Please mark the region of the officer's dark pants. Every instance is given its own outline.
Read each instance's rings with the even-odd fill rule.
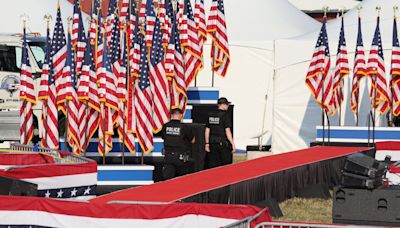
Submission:
[[[230,149],[225,146],[218,143],[219,144],[210,144],[210,151],[206,156],[206,164],[207,168],[212,168],[229,164],[233,163],[232,162],[232,154],[230,150]]]
[[[190,171],[190,167],[191,163],[189,162],[182,162],[184,161],[179,159],[180,155],[179,153],[166,153],[164,159],[163,172],[163,176],[165,180],[174,178],[175,177],[184,175],[189,173]]]
[[[207,153],[206,162],[207,168],[212,168],[230,164],[232,164],[232,156],[231,149],[226,146],[222,145],[218,143],[219,144],[210,144],[210,151],[211,152]],[[229,186],[211,191],[208,194],[208,202],[211,203],[224,203],[224,204],[228,203],[230,194],[230,186]]]

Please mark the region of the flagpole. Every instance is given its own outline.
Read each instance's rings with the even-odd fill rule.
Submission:
[[[65,122],[65,130],[64,134],[65,140],[65,149],[68,153],[68,123],[69,113],[68,111],[69,103],[68,99],[66,99],[65,106],[66,117]],[[67,20],[68,28],[67,33],[71,34],[70,26],[71,20],[72,22],[72,17],[68,17]],[[66,57],[69,58],[69,56]],[[74,60],[75,59],[71,60],[74,61]]]
[[[88,118],[89,112],[88,114],[89,104],[88,98],[85,102],[86,109],[85,110],[85,118],[86,122],[84,128],[84,144],[82,149],[83,151],[84,157],[86,157],[86,152],[89,141],[88,138]],[[91,19],[87,18],[88,26],[88,27],[90,31],[91,23]],[[90,44],[90,35],[86,38],[89,39],[89,46]],[[92,0],[92,7],[94,6],[93,4],[94,0]],[[90,68],[89,70],[89,75],[90,73]],[[90,77],[89,79],[89,84],[90,82]],[[89,16],[92,17],[92,15]]]
[[[129,54],[128,50],[130,49],[128,45],[129,39],[128,29],[127,29],[129,24],[127,19],[125,19],[125,27],[124,25],[125,33],[125,41],[124,47],[126,48],[125,53],[127,58],[126,67],[125,88],[127,93],[128,88],[130,73],[130,66],[129,68],[130,62]],[[122,120],[123,128],[122,152],[122,165],[124,165],[125,161],[125,151],[126,131],[126,100],[125,98],[123,101],[123,122]],[[128,15],[130,15],[132,9],[131,8],[131,1],[133,0],[129,0],[129,6]],[[126,98],[126,93],[125,95],[124,93],[125,97]]]
[[[23,99],[23,102],[22,107],[24,111],[23,115],[24,117],[23,127],[24,131],[23,138],[24,139],[22,143],[22,144],[26,144],[27,140],[26,141],[27,133],[26,109],[27,104],[26,103],[26,99]],[[28,15],[24,14],[20,16],[22,20],[23,24],[23,28],[24,36],[26,36],[26,22],[28,19]],[[26,96],[26,91],[24,91],[24,95]],[[26,89],[24,88],[23,88],[24,90]],[[23,48],[25,48],[24,46]]]
[[[103,165],[105,165],[105,161],[106,147],[106,139],[105,141],[106,135],[106,116],[105,103],[103,100],[101,103],[102,116],[101,114],[103,120],[101,124],[103,125],[103,154],[102,159]]]
[[[394,91],[393,88],[393,83],[392,85],[393,79],[393,75],[391,75],[390,87],[391,91],[391,99],[390,104],[392,107],[391,112],[390,110],[390,114],[389,116],[391,117],[390,120],[393,120],[394,115],[393,98]],[[394,16],[394,20],[396,20],[396,24],[397,24],[397,20],[396,11],[398,10],[398,6],[396,5],[397,6],[393,6]],[[393,59],[393,56],[392,57]]]
[[[353,80],[358,80],[357,81],[358,89],[357,97],[356,98],[356,103],[357,101],[356,106],[356,126],[358,126],[359,122],[359,94],[360,96],[359,92],[360,94],[359,89],[359,83],[358,76],[356,76],[357,78],[355,79],[353,76]]]
[[[217,47],[216,49],[214,42],[216,41],[213,40],[211,45],[212,45],[211,49],[213,50],[212,67],[212,87],[214,87],[214,83],[215,71],[214,73],[215,69],[214,71],[215,64],[216,52]],[[215,37],[215,33],[217,32],[213,32],[213,37]]]
[[[45,117],[45,124],[43,124],[43,128],[45,132],[45,144],[48,145],[47,143],[48,135],[48,114],[47,116],[48,103],[47,99],[45,99],[43,103],[44,107],[44,108],[41,109],[47,111],[44,113]],[[49,24],[52,17],[50,14],[45,14],[44,17],[45,22],[46,20],[47,28],[47,33],[49,34],[50,29],[50,25]],[[47,45],[47,49],[48,49],[50,45],[48,42]],[[48,87],[47,89],[47,94],[48,92]],[[42,110],[42,115],[43,115],[43,111]],[[48,93],[47,96],[48,98]]]
[[[322,68],[321,71],[323,72],[322,77],[322,95],[321,99],[322,103],[321,110],[321,118],[323,130],[322,145],[325,145],[325,102],[324,100],[325,86],[324,84],[326,76],[325,73],[325,69]],[[324,15],[324,23],[326,23],[327,13],[328,7],[326,6],[323,7]],[[325,48],[327,48],[326,46]]]
[[[374,69],[373,69],[375,73],[373,76],[374,78],[374,92],[373,109],[373,143],[375,143],[375,135],[376,115],[377,101],[376,103],[377,93],[377,68],[376,68]],[[377,6],[376,9],[378,14],[378,18],[379,20],[381,7]],[[376,22],[379,23],[379,21]]]
[[[140,21],[139,22],[139,26],[140,32],[143,36],[145,39],[145,32],[144,28],[145,24],[144,20]],[[141,165],[145,164],[144,163],[144,153],[142,150],[141,155]],[[150,52],[148,52],[147,58],[149,59],[150,55],[149,57]],[[145,40],[144,38],[142,42],[145,42]]]

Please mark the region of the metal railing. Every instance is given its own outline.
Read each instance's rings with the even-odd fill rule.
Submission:
[[[221,227],[224,228],[249,228],[251,227],[251,223],[257,219],[260,216],[265,213],[267,209],[265,208],[253,216],[248,217],[244,219],[240,220],[228,225]]]
[[[57,164],[77,164],[86,163],[90,161],[89,159],[82,157],[77,156],[71,153],[72,154],[63,154],[63,155],[58,151],[53,149],[45,148],[40,147],[36,148],[34,146],[24,145],[16,143],[14,143],[10,145],[10,150],[7,151],[11,153],[16,152],[20,152],[37,153],[52,157],[54,159],[54,163]]]
[[[321,224],[303,223],[299,223],[281,222],[263,222],[261,223],[256,225],[255,228],[340,228],[347,227],[347,225],[343,225],[325,224]],[[351,227],[363,227],[365,228],[366,226],[363,226],[351,225]],[[367,226],[369,227],[375,227],[373,226]]]

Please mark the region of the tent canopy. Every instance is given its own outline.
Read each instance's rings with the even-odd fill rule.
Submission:
[[[234,103],[235,107],[234,121],[236,146],[241,149],[245,149],[246,145],[258,143],[254,137],[267,130],[271,131],[272,113],[272,82],[274,62],[274,39],[291,37],[300,35],[310,31],[316,30],[320,27],[320,23],[316,21],[293,6],[286,0],[249,0],[247,1],[224,1],[225,7],[227,26],[230,48],[231,63],[226,78],[216,76],[215,81],[215,86],[219,88],[221,96],[225,96]],[[206,43],[204,51],[204,69],[199,73],[197,81],[197,86],[211,86],[211,62],[209,57],[210,49],[210,43]],[[210,1],[205,1],[206,12],[208,12]],[[271,134],[267,134],[264,139],[268,138]]]
[[[308,147],[310,141],[315,140],[315,126],[321,124],[321,110],[316,104],[304,82],[309,64],[319,33],[319,29],[314,31],[294,38],[276,40],[276,74],[274,82],[274,91],[273,148],[274,152],[283,152]],[[376,26],[376,20],[377,14],[376,7],[380,5],[381,11],[380,28],[385,58],[387,77],[387,81],[389,81],[388,73],[390,70],[390,56],[392,45],[393,7],[398,5],[398,0],[392,0],[378,1],[376,0],[364,0],[361,4],[362,30],[364,45],[367,58]],[[344,15],[345,33],[350,69],[352,69],[357,36],[358,22],[358,9],[352,9]],[[327,22],[327,27],[330,51],[331,55],[331,64],[334,69],[341,22],[341,18]],[[342,124],[352,126],[355,124],[354,116],[349,107],[350,81],[351,83],[352,73],[345,80],[345,99],[342,105]],[[369,110],[368,85],[366,80],[361,83],[361,101],[359,123],[365,126],[367,123],[367,113]],[[338,125],[338,115],[331,117],[331,125]],[[379,123],[384,124],[382,116]]]

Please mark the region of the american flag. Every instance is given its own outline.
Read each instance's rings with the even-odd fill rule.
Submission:
[[[68,132],[67,137],[67,141],[71,148],[73,153],[79,155],[81,150],[80,143],[79,118],[79,113],[80,103],[77,96],[76,91],[77,79],[76,75],[75,66],[74,53],[72,49],[71,35],[72,34],[68,33],[67,42],[67,56],[65,65],[64,70],[64,74],[63,76],[65,81],[65,85],[67,105],[67,128]]]
[[[90,30],[89,35],[91,44],[94,45],[96,44],[96,40],[97,28],[99,22],[98,15],[98,11],[102,9],[100,9],[100,4],[98,0],[94,0],[92,1],[91,10],[91,14],[90,12],[91,20],[90,27],[89,32]],[[101,20],[101,17],[100,18]]]
[[[310,90],[314,98],[318,104],[328,112],[332,111],[330,105],[333,96],[332,85],[332,76],[330,72],[330,56],[328,42],[328,38],[326,28],[326,21],[324,21],[320,31],[319,35],[313,55],[309,66],[305,82],[307,86]]]
[[[95,60],[95,64],[96,74],[98,78],[100,73],[101,74],[102,65],[103,61],[104,43],[103,43],[105,35],[105,30],[104,25],[102,22],[102,14],[101,9],[98,13],[98,18],[97,37],[97,48]]]
[[[54,95],[57,99],[57,105],[58,109],[62,109],[65,113],[65,106],[63,106],[65,99],[65,94],[61,94],[66,90],[62,90],[65,86],[63,82],[63,71],[65,64],[67,52],[67,48],[65,34],[62,21],[61,16],[60,6],[58,4],[57,12],[56,25],[55,23],[52,41],[51,53],[52,65],[52,70],[53,76],[55,80],[56,89],[56,93]]]
[[[135,140],[133,132],[128,132],[127,123],[130,119],[126,117],[128,113],[126,107],[126,97],[131,97],[126,95],[127,75],[126,76],[127,58],[127,50],[126,45],[127,43],[126,34],[122,34],[124,35],[122,48],[123,52],[123,56],[121,65],[121,69],[124,69],[120,73],[118,83],[117,94],[119,99],[118,124],[118,128],[117,128],[120,140],[128,149],[131,153],[135,153]]]
[[[147,0],[138,0],[139,7],[138,12],[138,19],[139,23],[145,22],[146,18],[146,6]]]
[[[159,7],[160,7],[159,13],[159,17],[161,25],[163,32],[163,40],[162,42],[165,49],[168,45],[171,34],[172,26],[172,20],[174,16],[173,8],[171,0],[161,0],[160,3]]]
[[[351,108],[353,112],[357,115],[358,115],[359,93],[359,83],[362,78],[363,77],[367,74],[366,71],[366,67],[365,54],[363,44],[362,34],[361,27],[361,19],[359,16],[358,21],[358,27],[357,44],[355,54],[355,56],[353,74],[352,88],[351,95]]]
[[[125,24],[127,16],[129,12],[129,6],[130,0],[122,0],[121,4],[120,15],[119,14],[120,18],[120,22]],[[131,0],[134,1],[136,0]]]
[[[136,79],[139,75],[140,65],[140,47],[141,45],[139,37],[140,37],[140,30],[138,20],[135,19],[134,34],[131,40],[132,42],[130,46],[130,56],[129,60],[130,64],[130,76],[128,80],[128,86],[127,109],[127,131],[131,133],[136,133],[136,122],[135,99],[135,95],[134,97]],[[136,18],[136,15],[132,15]]]
[[[136,127],[138,140],[143,152],[147,153],[153,150],[153,135],[152,112],[153,100],[150,83],[149,72],[149,67],[147,55],[147,48],[145,42],[144,37],[140,32],[138,40],[141,45],[140,54],[140,73],[138,82],[135,89],[135,105],[137,126]]]
[[[117,6],[117,1],[115,0],[110,0],[109,2],[108,11],[106,19],[105,28],[107,44],[107,46],[110,46],[111,41],[111,37],[113,29],[114,23],[115,25],[115,20],[117,16],[116,14]]]
[[[192,8],[189,0],[184,0],[184,3],[182,11],[183,12],[182,17],[182,22],[180,28],[182,33],[180,34],[181,40],[181,44],[184,48],[185,74],[185,78],[187,86],[194,80],[202,66],[202,56],[201,49],[199,41],[199,36],[194,19]]]
[[[386,82],[385,73],[384,58],[381,37],[379,25],[379,16],[377,19],[377,24],[369,56],[368,63],[368,74],[371,78],[371,84],[370,97],[372,101],[372,107],[380,113],[384,113],[390,110],[390,97]]]
[[[71,36],[72,42],[72,46],[76,48],[76,71],[77,75],[80,75],[82,66],[82,63],[84,55],[86,43],[86,39],[85,32],[82,19],[82,13],[80,9],[79,1],[75,0],[74,5],[73,19],[72,28],[72,32]]]
[[[140,55],[140,45],[139,41],[140,27],[139,21],[135,19],[135,23],[133,27],[131,28],[134,28],[133,32],[134,33],[130,35],[131,39],[130,39],[132,43],[130,45],[130,56],[129,61],[130,59],[130,64],[131,74],[136,77],[139,75]],[[136,15],[132,14],[132,17],[136,18]],[[132,31],[131,29],[130,32]]]
[[[113,81],[114,81],[116,86],[118,85],[119,76],[122,69],[121,66],[121,45],[120,41],[121,37],[121,33],[119,29],[119,20],[117,17],[114,21],[113,31],[111,36],[110,51],[111,56],[112,60],[111,59],[112,67],[112,71],[114,76]],[[117,89],[115,92],[118,97],[117,91]]]
[[[101,118],[99,128],[99,151],[102,156],[105,156],[112,148],[112,137],[114,133],[113,128],[114,124],[117,119],[118,109],[118,100],[116,94],[116,79],[112,68],[112,57],[109,51],[107,46],[105,46],[103,56],[103,63],[99,77],[99,101],[104,103],[101,113]],[[104,146],[104,140],[106,144]]]
[[[164,67],[164,52],[162,44],[162,32],[160,22],[157,17],[155,25],[153,41],[150,54],[150,72],[151,88],[153,96],[153,122],[154,124],[153,129],[156,133],[160,131],[162,127],[169,119],[169,85],[168,81]]]
[[[87,104],[85,112],[82,117],[82,113],[80,111],[80,119],[85,123],[83,131],[80,124],[81,139],[83,139],[83,143],[81,142],[81,147],[84,151],[87,146],[89,141],[93,135],[96,131],[98,127],[100,119],[99,117],[100,113],[100,104],[98,96],[98,92],[97,79],[95,71],[93,57],[89,41],[87,43],[84,60],[83,59],[82,73],[79,80],[78,91],[78,99],[83,103]]]
[[[349,74],[349,68],[347,52],[345,36],[344,29],[344,20],[342,16],[340,35],[339,34],[339,39],[337,55],[335,71],[333,87],[334,96],[333,103],[334,110],[339,109],[344,99],[343,91],[344,81],[344,77]]]
[[[49,117],[48,118],[47,111],[47,104],[49,96],[48,97],[49,83],[50,66],[51,62],[50,55],[51,45],[50,30],[51,29],[47,28],[46,43],[46,51],[44,61],[42,68],[42,72],[40,82],[39,90],[38,95],[38,99],[42,101],[42,115],[41,119],[42,119],[43,126],[41,134],[41,142],[42,146],[48,148],[49,146],[47,142],[49,140],[50,140],[47,135],[48,128],[47,121]]]
[[[171,93],[170,98],[171,96],[171,108],[180,108],[184,111],[186,107],[187,99],[187,89],[185,79],[184,63],[180,41],[179,36],[179,32],[178,27],[175,20],[173,20],[172,32],[170,40],[168,47],[167,52],[165,63],[165,67],[168,76],[172,76]]]
[[[29,144],[33,136],[33,132],[34,128],[33,123],[33,106],[36,105],[36,100],[34,88],[34,84],[32,74],[32,70],[31,68],[26,39],[26,32],[24,26],[23,35],[23,42],[21,64],[20,89],[20,100],[21,98],[20,107],[20,114],[21,118],[20,125],[20,140],[21,144]]]
[[[207,32],[211,35],[212,39],[212,44],[211,57],[214,62],[214,71],[221,76],[225,76],[229,66],[230,62],[229,44],[228,43],[227,31],[225,18],[224,5],[223,0],[213,0],[210,11],[210,14],[208,18],[207,28]]]
[[[390,86],[392,94],[392,103],[391,101],[393,108],[393,115],[398,116],[400,113],[400,49],[397,30],[397,19],[395,16],[393,24],[393,42],[392,49],[391,70],[391,77]]]
[[[153,37],[156,20],[155,7],[153,1],[154,0],[147,0],[146,7],[146,24],[145,29],[146,27],[146,33],[145,40],[147,47],[150,47],[152,44]]]
[[[205,16],[204,1],[205,0],[196,0],[195,3],[195,8],[194,17],[196,24],[196,26],[199,32],[199,37],[200,43],[202,53],[203,51],[203,46],[205,42],[207,39],[207,29]]]

